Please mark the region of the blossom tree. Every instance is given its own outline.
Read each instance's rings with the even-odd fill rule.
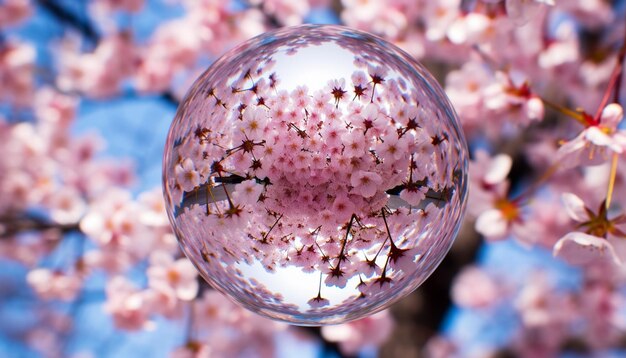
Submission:
[[[312,355],[352,356],[374,351],[384,356],[483,357],[497,356],[552,357],[570,353],[593,355],[624,354],[626,231],[626,133],[623,128],[623,64],[626,51],[626,18],[623,1],[595,0],[296,0],[98,0],[78,2],[63,0],[2,0],[0,8],[0,274],[0,356],[96,356],[148,354],[187,357],[294,356],[288,346],[308,347]],[[471,151],[468,214],[455,246],[435,274],[413,294],[389,309],[364,319],[322,329],[288,326],[247,312],[206,284],[181,252],[168,220],[160,186],[160,150],[145,155],[153,142],[162,147],[168,122],[159,123],[147,108],[154,104],[170,118],[194,79],[222,53],[250,37],[273,29],[310,22],[335,23],[370,32],[395,44],[429,68],[444,87],[461,120]],[[244,86],[258,86],[244,77],[238,95],[250,108],[240,110],[243,147],[226,152],[228,166],[263,177],[278,175],[254,160],[259,136],[266,126],[290,123],[288,108],[311,108],[327,117],[353,110],[355,130],[283,127],[294,138],[308,130],[320,130],[320,135],[303,144],[308,149],[343,148],[341,154],[352,158],[368,151],[362,140],[367,134],[381,163],[408,162],[403,168],[422,177],[404,184],[400,197],[408,203],[419,203],[428,194],[445,190],[413,166],[406,137],[421,133],[403,108],[387,109],[384,120],[405,118],[406,136],[381,130],[374,96],[386,92],[385,74],[364,64],[363,72],[330,83],[318,93],[305,88],[274,96],[261,110],[254,93],[271,90],[271,77],[254,91]],[[404,179],[346,167],[328,201],[319,205],[319,219],[353,223],[358,209],[385,195],[381,185]],[[175,167],[176,179],[169,191],[180,197],[200,186],[203,178],[224,170],[192,159],[204,154],[196,148],[214,140],[203,127],[188,136],[196,145],[178,146],[182,159]],[[254,180],[240,180],[230,194],[234,203],[256,203],[263,195],[276,212],[290,203]],[[272,165],[307,170],[323,164],[297,150]],[[303,247],[292,253],[301,269],[312,266],[314,257]],[[413,263],[401,261],[403,251],[392,242],[388,261],[397,267]],[[327,275],[326,282],[341,288],[340,258]],[[133,122],[141,124],[130,143],[120,143]],[[316,309],[326,305],[320,291],[307,302]],[[445,137],[420,138],[432,151]],[[387,225],[387,212],[376,207],[380,215],[369,219]],[[369,277],[386,276],[375,264]],[[293,186],[285,175],[271,180]],[[95,120],[92,110],[100,107],[103,120]]]

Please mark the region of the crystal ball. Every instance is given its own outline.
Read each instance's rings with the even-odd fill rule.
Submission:
[[[414,290],[434,271],[452,245],[464,214],[467,191],[468,150],[455,112],[441,87],[426,69],[399,48],[373,35],[338,26],[307,25],[270,31],[243,43],[216,61],[196,80],[181,103],[168,133],[163,162],[163,183],[167,212],[183,251],[210,285],[257,314],[299,325],[341,324],[380,311]]]

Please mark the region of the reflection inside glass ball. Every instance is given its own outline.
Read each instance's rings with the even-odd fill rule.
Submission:
[[[313,325],[345,322],[381,310],[412,291],[430,275],[450,248],[464,211],[466,194],[467,150],[453,110],[437,82],[420,66],[397,48],[375,37],[341,27],[308,25],[267,33],[242,44],[213,64],[193,85],[179,109],[170,130],[164,155],[164,189],[169,216],[183,250],[207,281],[248,308],[263,315],[296,324]]]

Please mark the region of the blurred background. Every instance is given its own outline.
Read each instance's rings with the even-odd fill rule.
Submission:
[[[626,357],[626,321],[621,218],[626,192],[622,159],[621,114],[610,122],[603,110],[608,103],[621,101],[625,1],[591,0],[101,0],[0,0],[0,357],[488,357]],[[180,252],[165,215],[161,192],[161,157],[167,132],[180,100],[195,78],[225,51],[248,38],[276,28],[306,23],[339,24],[371,32],[401,47],[425,65],[446,90],[458,112],[472,152],[470,200],[466,220],[450,253],[433,275],[414,293],[377,315],[343,325],[320,328],[293,327],[263,319],[232,304],[192,274],[184,289],[166,280],[173,275],[189,276],[190,265]],[[587,140],[577,149],[599,146],[596,157],[575,156],[561,148],[575,137]],[[584,220],[572,213],[575,199],[562,200],[563,193],[575,193],[588,209]],[[610,139],[589,136],[588,128],[598,128]],[[583,239],[566,235],[582,231],[598,240]],[[607,212],[597,209],[609,201]],[[155,250],[166,255],[156,259]]]

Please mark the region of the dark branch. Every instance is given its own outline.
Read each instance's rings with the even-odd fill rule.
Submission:
[[[27,232],[54,230],[58,230],[63,234],[80,231],[78,223],[62,224],[47,221],[41,218],[29,216],[20,217],[6,216],[0,216],[0,238],[12,237],[17,234]]]
[[[38,5],[63,23],[73,28],[78,31],[91,42],[95,44],[100,40],[100,36],[90,22],[65,8],[53,0],[37,0]]]

